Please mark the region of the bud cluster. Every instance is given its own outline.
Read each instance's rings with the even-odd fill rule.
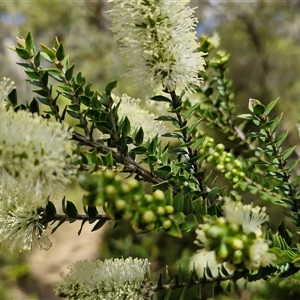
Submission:
[[[225,151],[225,146],[220,143],[214,146],[213,147],[214,141],[211,137],[206,137],[204,142],[200,149],[198,150],[200,154],[208,153],[207,161],[215,165],[215,169],[224,174],[224,177],[229,180],[234,184],[238,183],[241,179],[245,177],[245,173],[243,170],[243,163],[232,154],[232,153]]]
[[[252,270],[269,265],[274,259],[273,254],[269,253],[269,243],[262,238],[262,232],[259,226],[266,221],[267,217],[264,210],[250,205],[240,205],[230,200],[226,200],[223,208],[225,216],[214,219],[206,219],[206,223],[200,225],[196,231],[197,237],[195,243],[199,245],[203,245],[207,251],[214,251],[217,263],[227,262],[228,266],[234,269],[242,270],[246,268]],[[233,209],[232,214],[227,214],[228,209]]]
[[[144,185],[133,177],[126,181],[119,175],[110,170],[109,170],[93,175],[95,180],[92,187],[90,178],[88,179],[89,189],[90,192],[97,191],[97,197],[94,205],[104,206],[102,207],[111,219],[123,219],[129,221],[132,225],[135,231],[150,231],[160,229],[169,230],[173,224],[170,217],[174,212],[173,206],[166,204],[166,200],[164,192],[160,190],[153,191],[153,194],[144,194]],[[80,179],[83,189],[87,187],[84,182]]]

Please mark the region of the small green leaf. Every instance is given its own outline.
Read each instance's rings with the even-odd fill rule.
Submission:
[[[139,145],[141,145],[142,144],[144,139],[144,134],[143,129],[144,128],[140,127],[136,134],[134,139],[136,144]],[[137,154],[136,151],[135,153]]]
[[[253,108],[253,113],[256,115],[260,115],[264,114],[265,110],[265,106],[261,104],[256,104]]]
[[[184,204],[183,201],[184,203],[183,191],[180,191],[173,199],[173,205],[175,212],[182,212]]]
[[[51,201],[48,201],[47,206],[46,204],[45,211],[46,215],[50,217],[54,217],[56,214],[56,209],[54,205]]]
[[[286,139],[288,134],[288,130],[287,130],[283,132],[279,134],[279,135],[276,140],[276,144],[278,148],[280,148]]]
[[[48,72],[44,72],[44,73],[41,78],[41,80],[44,86],[47,87],[48,83]]]
[[[113,167],[114,161],[111,150],[109,153],[108,152],[106,156],[105,154],[106,166],[109,167]]]
[[[38,79],[40,78],[40,74],[38,72],[30,70],[25,70],[25,72],[27,75],[29,77],[33,79]]]
[[[27,60],[31,58],[31,55],[29,51],[23,48],[17,47],[15,47],[15,50],[18,55],[22,58]]]
[[[64,48],[62,43],[61,42],[57,50],[56,51],[56,56],[57,60],[62,61],[64,59],[65,55],[65,53]]]
[[[178,124],[178,120],[175,118],[171,116],[161,116],[157,118],[154,119],[157,121],[171,121],[177,124]]]
[[[161,136],[165,137],[169,137],[172,138],[183,139],[182,135],[174,132],[169,132],[171,133],[166,133]]]
[[[34,97],[29,106],[29,108],[31,113],[38,113],[39,115],[39,107],[38,102]]]
[[[106,86],[105,91],[106,95],[110,95],[112,90],[117,87],[117,81],[114,81],[110,83]]]
[[[134,153],[138,155],[146,153],[147,150],[146,147],[142,146],[137,146],[139,147],[136,147],[132,149],[131,149],[130,153]]]
[[[44,97],[48,97],[48,95],[47,91],[46,91],[42,89],[33,89],[32,91]]]
[[[96,207],[93,205],[89,205],[88,208],[87,212],[88,216],[89,216],[93,218],[97,216],[98,215],[98,211]]]
[[[286,166],[286,170],[287,169],[289,173],[292,173],[295,169],[300,159],[296,159],[298,160],[295,160]]]
[[[68,108],[74,111],[79,111],[80,109],[80,105],[78,104],[70,104],[72,105],[68,105]]]
[[[239,118],[249,120],[253,120],[253,118],[254,118],[252,114],[241,114],[236,116]]]
[[[172,103],[172,102],[169,98],[159,95],[157,96],[155,96],[151,98],[151,100],[159,102],[165,102]]]
[[[74,63],[70,68],[69,67],[65,74],[66,79],[69,81],[72,79],[74,67]]]
[[[283,113],[282,113],[278,116],[271,122],[270,127],[271,132],[274,133],[277,129],[281,120],[281,119],[283,115]]]
[[[130,122],[127,116],[126,116],[121,123],[120,126],[122,129],[122,135],[124,136],[128,136],[130,132],[131,126],[130,127]]]
[[[40,66],[40,55],[41,57],[40,52],[39,50],[38,53],[35,55],[34,60],[34,64],[37,68],[38,67]]]
[[[91,231],[92,231],[92,232],[97,230],[101,228],[106,223],[107,219],[108,218],[101,218],[95,225]]]
[[[267,105],[265,109],[265,112],[264,112],[267,117],[269,114],[273,109],[279,99],[280,98],[278,98],[274,100]]]
[[[192,134],[192,133],[197,126],[201,123],[203,119],[201,118],[197,120],[188,128],[188,133],[191,134]]]
[[[17,98],[17,91],[15,88],[9,93],[8,98],[9,102],[13,105],[14,108],[16,106],[18,101]]]
[[[25,42],[26,48],[28,51],[32,51],[34,47],[33,37],[31,33],[32,32],[28,32],[27,37],[26,35]]]
[[[158,189],[164,190],[165,189],[169,186],[169,182],[167,181],[163,181],[157,184],[152,185],[153,192],[154,191]]]
[[[49,72],[50,74],[50,72],[59,74],[62,72],[58,69],[54,68],[42,68],[41,71],[45,72]]]
[[[47,53],[43,52],[41,52],[40,55],[41,56],[48,62],[52,63],[53,61]]]
[[[174,220],[172,220],[172,224],[170,228],[167,230],[166,231],[168,234],[172,236],[177,238],[181,238],[182,236],[182,235],[181,231],[179,227]]]
[[[66,223],[67,218],[66,217],[62,217],[64,218],[61,218],[57,226],[56,226],[52,229],[51,234],[53,234],[65,221]]]
[[[79,114],[76,112],[71,110],[67,110],[67,113],[72,117],[76,119],[80,119]]]
[[[71,218],[76,218],[78,216],[78,212],[76,207],[72,202],[68,201],[67,200],[66,207],[66,215],[70,217]]]
[[[37,97],[37,100],[43,104],[49,106],[50,106],[50,103],[48,99],[46,98]]]
[[[83,95],[79,97],[80,103],[84,104],[85,106],[89,107],[90,105],[91,99],[87,96]]]
[[[282,156],[283,159],[286,160],[287,160],[294,151],[296,147],[297,146],[292,146],[285,150]]]
[[[42,51],[41,54],[47,61],[49,58],[49,62],[53,62],[54,61],[56,57],[55,52],[53,49],[51,49],[47,46],[43,44],[41,44],[41,46],[44,51],[45,54],[46,52],[47,56],[44,56]]]
[[[196,104],[191,107],[185,112],[183,118],[184,116],[184,120],[187,120],[190,116],[200,105],[200,103],[198,103]]]
[[[87,219],[83,219],[79,230],[77,234],[78,234],[79,237],[81,233],[84,225],[88,220]]]

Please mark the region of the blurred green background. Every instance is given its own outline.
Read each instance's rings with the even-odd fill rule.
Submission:
[[[230,75],[233,80],[234,95],[238,113],[247,111],[249,98],[255,98],[267,103],[276,98],[281,97],[277,110],[284,112],[282,127],[290,130],[289,144],[298,144],[299,135],[296,127],[298,120],[300,85],[300,2],[291,0],[281,1],[213,1],[193,0],[190,6],[197,7],[196,12],[199,22],[197,29],[197,35],[219,33],[221,40],[220,48],[231,53],[230,66]],[[16,36],[25,36],[29,30],[33,33],[37,47],[42,43],[51,46],[56,35],[63,42],[77,71],[81,71],[86,78],[93,83],[93,88],[101,92],[108,82],[119,80],[116,93],[127,93],[136,96],[122,76],[126,71],[110,30],[110,19],[107,11],[111,6],[104,1],[87,0],[77,1],[0,1],[0,77],[9,77],[16,82],[19,98],[24,101],[32,99],[31,87],[25,82],[25,76],[22,68],[15,64],[19,60],[14,53],[5,47],[14,45]],[[188,265],[188,258],[198,249],[193,244],[193,235],[189,234],[179,241],[161,234],[137,236],[125,223],[113,230],[111,224],[102,230],[87,235],[90,240],[63,238],[71,232],[76,236],[79,225],[58,228],[63,237],[57,239],[57,248],[35,260],[35,256],[42,255],[37,252],[29,256],[9,253],[3,248],[0,254],[0,299],[57,299],[52,290],[55,281],[59,280],[60,269],[57,262],[64,267],[79,258],[77,254],[80,250],[81,257],[96,258],[137,256],[150,258],[154,274],[165,273],[164,266],[168,264],[170,273],[175,271],[180,263],[185,270]],[[289,299],[300,299],[300,294],[294,280],[286,281],[280,285],[275,281],[268,284],[258,283],[253,287],[240,287],[240,293],[222,297],[218,288],[211,294],[212,287],[203,288],[203,299]],[[69,188],[68,195],[69,199],[80,204],[81,198],[80,192],[75,186]],[[185,296],[193,300],[194,289]],[[178,293],[174,292],[170,299],[179,299]],[[48,273],[58,274],[49,278]],[[163,299],[163,295],[159,295],[157,299]],[[66,260],[58,259],[67,256]]]

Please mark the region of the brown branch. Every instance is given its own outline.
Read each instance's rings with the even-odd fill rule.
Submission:
[[[142,177],[144,180],[153,184],[158,184],[164,181],[163,180],[144,168],[139,164],[133,160],[130,156],[124,156],[120,153],[113,150],[109,147],[98,142],[90,140],[83,136],[73,131],[72,135],[74,140],[79,142],[84,145],[89,147],[96,148],[98,152],[105,155],[111,152],[113,157],[118,163],[123,164],[127,172],[134,173]],[[168,183],[168,187],[172,188],[176,195],[180,190],[178,187]]]

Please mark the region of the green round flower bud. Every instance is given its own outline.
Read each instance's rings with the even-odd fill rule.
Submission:
[[[230,223],[229,227],[231,231],[236,232],[238,232],[240,229],[240,225],[239,225],[235,223]]]
[[[133,201],[137,202],[141,201],[142,197],[140,195],[136,194],[135,194],[132,199],[133,199]]]
[[[239,171],[238,176],[241,178],[245,177],[246,174],[244,172],[240,172]]]
[[[225,147],[223,144],[220,143],[216,145],[215,149],[221,152],[224,151]]]
[[[244,246],[244,245],[241,239],[235,238],[229,238],[228,241],[228,245],[230,244],[231,247],[235,250],[239,250],[243,248]]]
[[[212,225],[208,231],[207,230],[207,235],[208,239],[212,238],[213,239],[222,239],[226,236],[227,232],[227,229],[224,227],[218,226],[216,225]]]
[[[217,223],[221,225],[225,225],[227,222],[225,218],[224,217],[220,217],[217,219]]]
[[[234,175],[238,173],[238,170],[236,168],[232,168],[231,171],[232,174]]]
[[[115,173],[113,171],[107,170],[103,173],[104,175],[104,177],[111,180],[112,179],[114,179],[115,175]]]
[[[216,167],[217,170],[220,171],[224,170],[224,165],[222,164],[218,164]]]
[[[214,158],[219,158],[220,156],[221,155],[217,152],[214,152],[213,155]]]
[[[153,201],[153,196],[149,194],[145,194],[144,197],[147,202],[150,203]]]
[[[216,250],[216,257],[218,262],[219,262],[218,259],[222,261],[222,262],[226,260],[228,258],[229,252],[227,246],[223,243],[221,243],[219,247]]]
[[[129,211],[125,211],[124,216],[123,214],[123,219],[126,220],[131,220],[133,217],[133,213]]]
[[[123,199],[119,199],[115,202],[115,206],[117,211],[121,211],[125,209],[126,207],[126,201],[122,200]]]
[[[165,200],[165,196],[162,190],[156,190],[153,194],[154,199],[160,201],[161,201]]]
[[[236,183],[240,181],[240,178],[238,177],[234,177],[232,180],[233,183]]]
[[[170,205],[167,205],[165,208],[166,213],[168,214],[172,214],[174,211],[174,207]]]
[[[171,220],[165,220],[162,225],[165,230],[169,229],[172,225],[172,224]]]
[[[112,199],[115,197],[117,192],[116,189],[113,185],[107,185],[104,190],[104,192],[107,197],[107,198]]]
[[[231,179],[232,177],[232,173],[230,172],[226,172],[224,176],[226,179]]]
[[[127,184],[129,185],[130,189],[134,189],[139,187],[139,182],[135,179],[132,178],[128,180]]]
[[[154,223],[150,223],[152,224],[147,224],[145,228],[146,228],[146,230],[150,231],[154,230],[156,226],[155,225]]]
[[[199,155],[204,155],[206,152],[206,150],[202,148],[198,150]]]
[[[130,188],[128,184],[124,183],[121,185],[121,191],[125,194],[129,193],[130,192]]]
[[[116,175],[114,178],[115,183],[119,183],[122,182],[122,177],[120,175]]]
[[[238,250],[234,251],[232,259],[232,263],[235,265],[236,265],[240,264],[243,260],[243,252],[241,250]]]
[[[153,222],[156,221],[156,217],[153,211],[149,210],[147,211],[143,214],[142,219],[145,223],[149,223],[148,224]]]
[[[207,162],[212,162],[213,160],[213,156],[211,155],[210,154],[207,158]]]
[[[235,166],[240,168],[241,166],[242,168],[242,162],[236,159],[234,162],[234,164]]]
[[[156,209],[157,214],[161,216],[165,214],[165,208],[161,206],[157,207],[157,211]]]

